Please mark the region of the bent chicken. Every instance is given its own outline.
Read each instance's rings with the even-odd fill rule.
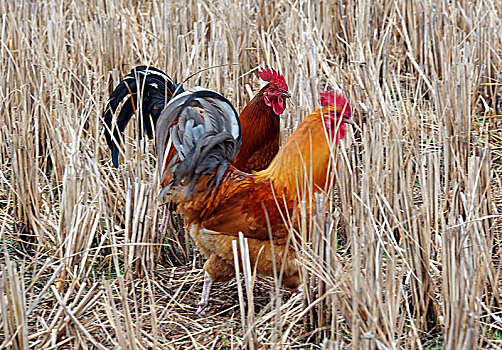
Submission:
[[[119,160],[119,147],[122,134],[139,105],[142,106],[142,119],[140,119],[140,138],[145,131],[152,138],[152,131],[156,124],[161,112],[174,95],[184,92],[183,88],[162,71],[154,67],[138,66],[133,69],[114,90],[109,99],[103,117],[106,125],[105,130],[106,141],[111,151],[113,165],[118,168]],[[286,98],[291,97],[284,77],[276,71],[270,68],[264,68],[259,74],[262,80],[269,82],[256,95],[242,111],[239,117],[242,127],[242,145],[239,153],[233,162],[236,167],[244,171],[261,170],[267,167],[279,149],[280,124],[279,117],[284,111],[286,107]],[[127,96],[115,123],[113,123],[113,116],[122,101]],[[137,96],[141,97],[139,102]],[[168,158],[172,157],[173,153]]]
[[[164,187],[159,195],[177,203],[179,210],[184,213],[189,223],[198,226],[194,238],[199,248],[207,258],[204,267],[204,285],[198,313],[203,313],[208,301],[212,281],[227,281],[234,277],[233,255],[231,243],[241,231],[248,240],[251,264],[256,267],[259,274],[273,276],[275,263],[278,272],[284,260],[282,280],[284,286],[294,289],[298,288],[300,281],[295,252],[287,243],[290,232],[284,218],[292,217],[294,223],[298,198],[306,199],[309,187],[318,192],[326,188],[327,173],[333,169],[331,145],[342,139],[346,132],[346,123],[350,123],[350,106],[344,97],[330,92],[322,94],[321,103],[323,107],[312,112],[301,123],[266,169],[250,174],[239,170],[230,163],[238,151],[241,141],[241,132],[238,116],[231,104],[222,96],[212,91],[199,88],[183,93],[172,100],[166,107],[159,118],[156,134],[156,146]],[[162,162],[163,156],[172,146],[178,151],[169,164]],[[269,221],[271,232],[266,228]],[[308,180],[311,186],[304,186]]]

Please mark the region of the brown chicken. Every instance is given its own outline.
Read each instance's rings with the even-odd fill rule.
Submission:
[[[280,137],[280,122],[279,117],[284,111],[286,107],[286,98],[291,97],[284,77],[272,69],[267,68],[260,72],[260,77],[269,83],[260,90],[256,95],[242,111],[239,117],[241,123],[242,133],[242,144],[238,153],[233,162],[235,167],[245,172],[258,171],[266,168],[270,163],[279,150]]]
[[[207,304],[212,281],[227,281],[234,277],[232,242],[241,231],[248,240],[250,260],[259,274],[273,276],[275,266],[280,271],[280,263],[284,261],[282,280],[283,285],[293,289],[297,288],[300,282],[295,251],[287,242],[292,237],[284,218],[291,217],[294,224],[297,220],[296,208],[299,198],[307,200],[309,189],[319,192],[326,188],[327,175],[333,168],[332,142],[336,143],[344,137],[346,132],[346,123],[350,123],[350,106],[344,97],[330,92],[322,94],[321,103],[324,107],[316,110],[305,118],[265,170],[250,174],[241,171],[232,166],[231,162],[240,145],[240,129],[237,113],[225,98],[214,92],[202,89],[187,92],[174,99],[165,109],[160,117],[156,135],[156,145],[160,160],[164,153],[169,134],[173,136],[171,140],[178,153],[169,166],[169,182],[161,192],[161,196],[167,196],[177,204],[180,211],[184,213],[189,223],[198,226],[194,238],[200,249],[208,259],[204,265],[204,286],[198,313],[202,313]],[[197,106],[204,110],[204,118],[193,108],[186,106]],[[267,216],[272,231],[267,228]],[[304,186],[308,182],[312,186]]]

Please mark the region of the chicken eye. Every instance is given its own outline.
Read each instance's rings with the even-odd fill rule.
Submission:
[[[276,89],[273,88],[268,89],[271,91],[269,92],[272,92]]]

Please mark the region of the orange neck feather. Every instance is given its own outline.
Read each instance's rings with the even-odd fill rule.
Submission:
[[[310,188],[310,184],[306,181],[311,179],[314,192],[318,192],[326,187],[326,177],[329,170],[333,168],[332,160],[329,159],[335,155],[331,153],[323,123],[323,115],[326,115],[328,108],[318,109],[311,113],[306,118],[298,127],[280,150],[267,169],[257,173],[258,177],[264,179],[271,179],[274,183],[277,191],[281,188],[285,189],[289,192],[302,194],[306,188]]]

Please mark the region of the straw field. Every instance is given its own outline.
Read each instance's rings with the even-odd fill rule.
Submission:
[[[502,349],[501,211],[502,207],[502,5],[496,0],[465,1],[427,0],[315,0],[173,1],[158,2],[83,0],[48,1],[6,0],[0,1],[0,349],[266,349]],[[167,230],[159,228],[163,209],[157,204],[158,178],[152,140],[138,140],[134,119],[127,131],[120,168],[113,168],[103,134],[102,112],[111,91],[135,65],[157,66],[179,82],[193,74],[183,85],[187,88],[199,85],[224,93],[239,111],[260,87],[257,69],[268,64],[284,74],[292,95],[282,119],[282,142],[318,103],[319,93],[329,87],[340,89],[350,98],[355,126],[338,146],[338,166],[332,190],[316,199],[316,214],[302,226],[299,258],[302,269],[303,294],[293,295],[269,278],[254,278],[248,270],[236,281],[213,286],[209,310],[202,318],[195,314],[202,287],[202,257],[192,245],[180,219]]]

